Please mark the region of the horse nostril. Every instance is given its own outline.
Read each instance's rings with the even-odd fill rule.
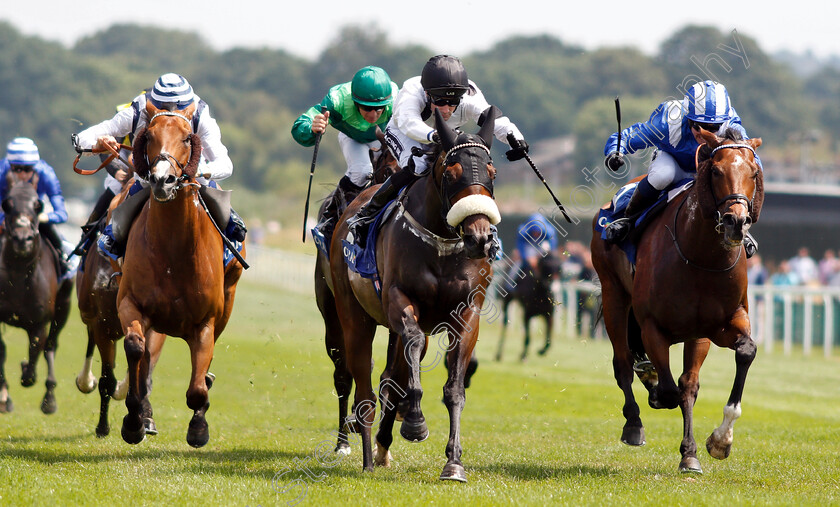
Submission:
[[[166,176],[165,183],[166,185],[170,185],[175,184],[175,183],[177,179],[174,175],[170,174]]]

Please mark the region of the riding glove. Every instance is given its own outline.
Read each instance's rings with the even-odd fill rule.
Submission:
[[[511,149],[504,153],[509,161],[515,161],[523,159],[529,151],[529,146],[527,142],[523,139],[521,140],[517,140],[516,144],[511,144]]]
[[[618,171],[624,164],[623,156],[617,151],[611,153],[607,156],[605,160],[605,164],[610,170],[614,171]]]

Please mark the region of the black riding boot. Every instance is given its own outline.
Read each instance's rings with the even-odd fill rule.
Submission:
[[[341,214],[350,202],[352,202],[365,187],[357,186],[345,175],[340,180],[336,189],[331,195],[327,203],[322,217],[316,227],[325,238],[329,238],[332,234]]]
[[[60,268],[59,277],[61,277],[69,271],[69,265],[67,257],[63,250],[63,241],[53,223],[48,222],[39,224],[39,231],[49,242],[54,248],[58,256]]]
[[[115,196],[114,192],[107,188],[100,196],[95,204],[93,209],[90,214],[86,224],[82,226],[83,233],[89,232],[107,212],[108,207]]]
[[[353,234],[354,242],[358,247],[364,247],[367,229],[365,226],[372,222],[385,205],[396,197],[400,189],[413,180],[416,176],[412,167],[407,167],[398,172],[390,175],[371,198],[369,202],[365,205],[352,217],[347,220],[350,232]]]
[[[632,228],[632,224],[631,220],[637,215],[645,211],[659,197],[659,192],[644,177],[638,184],[627,206],[624,211],[624,216],[613,221],[606,229],[606,243],[613,244],[623,241],[627,236]]]
[[[246,237],[247,229],[240,215],[232,208],[230,210],[230,218],[225,230],[226,237],[233,241],[244,242]]]

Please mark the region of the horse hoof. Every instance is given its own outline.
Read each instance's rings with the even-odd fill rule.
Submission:
[[[342,442],[337,444],[334,450],[335,453],[338,454],[346,456],[351,454],[351,448],[348,443],[344,443]]]
[[[538,351],[538,355],[542,356],[546,355],[549,349],[549,347],[547,346]]]
[[[34,368],[30,369],[28,361],[22,361],[21,364],[22,373],[21,378],[21,385],[24,387],[29,387],[33,386],[36,382],[37,378]]]
[[[646,444],[644,431],[643,427],[624,427],[621,438],[621,442],[633,446],[642,446]]]
[[[681,473],[690,473],[703,474],[702,469],[699,460],[695,457],[685,457],[680,461],[679,469]]]
[[[157,435],[158,433],[155,422],[151,417],[143,417],[143,425],[145,429],[146,434],[151,435]]]
[[[90,374],[87,378],[83,378],[83,375],[79,375],[76,379],[76,385],[79,391],[85,394],[88,394],[92,392],[97,388],[98,382],[96,378]]]
[[[729,455],[731,451],[731,444],[727,445],[719,445],[713,437],[715,435],[710,435],[707,439],[706,443],[706,447],[709,455],[716,459],[726,459]]]
[[[400,429],[400,435],[405,439],[412,442],[422,442],[430,435],[424,418],[421,414],[418,418],[407,418],[403,420]]]
[[[14,407],[11,398],[6,398],[8,399],[4,402],[0,402],[0,413],[11,413],[14,409]]]
[[[206,388],[209,390],[212,386],[214,382],[216,377],[213,373],[208,371],[205,377]]]
[[[51,392],[47,392],[43,399],[40,407],[42,412],[47,415],[53,414],[57,411],[57,406],[54,394]]]
[[[110,433],[110,427],[108,423],[104,423],[106,424],[101,424],[96,427],[95,432],[97,438],[103,438],[107,437]]]
[[[390,451],[384,447],[377,441],[374,459],[374,466],[378,466],[386,468],[390,468],[391,462],[392,457]]]
[[[209,426],[204,417],[193,416],[189,424],[187,436],[187,443],[194,448],[200,448],[207,444],[209,440]]]
[[[448,480],[460,482],[464,483],[468,481],[467,480],[464,467],[462,465],[454,463],[448,463],[444,468],[440,477],[440,480]]]
[[[141,422],[138,429],[131,429],[128,424],[130,416],[126,415],[123,420],[123,424],[121,430],[121,436],[125,442],[133,445],[138,444],[144,440],[145,436],[145,429]]]

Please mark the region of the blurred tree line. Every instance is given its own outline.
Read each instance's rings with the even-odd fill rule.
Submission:
[[[223,185],[299,204],[304,198],[312,152],[296,144],[289,134],[293,119],[321,99],[330,86],[350,79],[355,71],[365,65],[381,65],[398,84],[419,73],[432,52],[425,47],[391,42],[382,31],[350,26],[338,30],[329,46],[312,62],[280,50],[238,48],[220,52],[213,49],[198,34],[133,25],[116,25],[82,40],[69,50],[60,44],[22,35],[14,26],[0,21],[0,141],[20,135],[31,137],[38,143],[42,156],[57,169],[66,195],[89,197],[101,188],[101,177],[81,177],[72,172],[71,134],[112,116],[116,105],[128,101],[165,71],[185,75],[216,116],[235,166],[234,176]],[[688,85],[711,76],[725,83],[750,135],[764,137],[763,159],[771,158],[807,131],[840,132],[840,69],[826,66],[806,77],[797,76],[790,67],[769,57],[746,33],[724,33],[714,28],[688,25],[663,42],[657,55],[649,56],[632,47],[601,48],[590,52],[550,36],[515,37],[499,42],[487,51],[462,55],[469,74],[488,98],[516,122],[530,143],[565,136],[575,136],[574,167],[596,167],[602,163],[604,141],[616,128],[613,98],[621,95],[624,127],[645,119],[662,100],[681,97]],[[345,168],[331,129],[320,147],[317,180],[334,183]],[[838,150],[836,138],[831,140],[832,154]],[[498,165],[506,165],[504,157],[497,155]],[[313,190],[315,197],[327,191]]]

